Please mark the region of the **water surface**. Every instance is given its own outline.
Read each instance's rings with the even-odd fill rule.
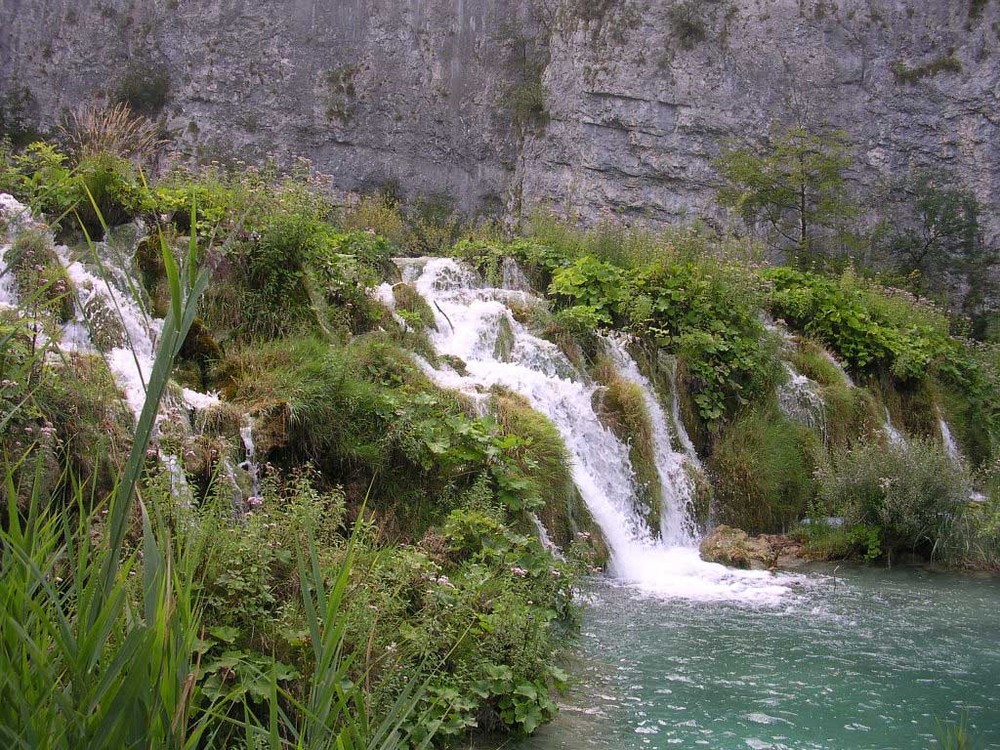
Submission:
[[[688,747],[905,750],[933,747],[937,721],[956,721],[965,715],[981,748],[1000,748],[1000,580],[944,574],[923,569],[892,570],[833,567],[799,577],[781,602],[757,606],[738,601],[711,602],[658,598],[606,580],[592,584],[575,662],[571,665],[577,681],[563,698],[560,717],[520,745],[519,750],[566,750]]]

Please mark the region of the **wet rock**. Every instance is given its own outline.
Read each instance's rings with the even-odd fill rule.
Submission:
[[[789,538],[781,535],[763,535],[752,537],[742,530],[723,525],[716,528],[702,540],[699,550],[702,559],[741,569],[770,570],[777,568],[798,567],[803,561],[801,554],[801,545]]]

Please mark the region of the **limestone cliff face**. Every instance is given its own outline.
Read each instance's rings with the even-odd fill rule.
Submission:
[[[540,201],[570,209],[588,220],[611,215],[660,223],[695,214],[713,215],[711,158],[727,138],[763,135],[775,119],[825,123],[848,130],[858,150],[858,186],[870,187],[918,168],[946,168],[958,173],[988,206],[1000,205],[1000,0],[313,0],[0,0],[0,96],[4,105],[45,128],[83,101],[144,86],[164,90],[159,115],[187,150],[204,158],[308,157],[340,187],[359,188],[394,181],[412,193],[447,193],[464,209],[493,205],[523,210]],[[520,117],[511,92],[540,75],[547,118]]]

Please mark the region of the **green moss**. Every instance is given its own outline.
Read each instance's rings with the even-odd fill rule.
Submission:
[[[504,362],[510,362],[515,341],[515,337],[513,329],[507,317],[502,315],[498,322],[497,338],[494,350],[494,355],[497,360]]]
[[[74,301],[72,284],[53,247],[48,233],[41,230],[26,230],[19,233],[5,257],[9,270],[13,275],[22,304],[25,309],[38,311],[51,315],[60,323],[66,323],[74,317]]]
[[[436,319],[431,307],[412,285],[400,282],[394,285],[392,289],[394,301],[397,309],[401,313],[408,313],[407,322],[412,322],[412,327],[422,332],[426,330],[437,330]]]
[[[562,439],[554,425],[543,415],[533,409],[522,397],[507,391],[498,391],[493,397],[491,405],[499,423],[506,432],[516,435],[527,441],[524,456],[526,474],[545,506],[537,513],[554,543],[566,551],[581,532],[589,536],[597,551],[598,562],[603,566],[608,560],[609,554],[600,530],[590,513],[575,484],[569,466],[569,457]]]
[[[138,270],[142,285],[148,295],[152,314],[161,318],[166,316],[170,303],[170,297],[163,257],[159,237],[150,236],[137,243],[133,261]],[[219,287],[219,281],[212,286]]]
[[[869,378],[864,382],[867,388],[888,411],[894,425],[906,434],[931,438],[939,435],[938,410],[933,390],[928,379],[903,383],[887,378]]]
[[[902,61],[897,61],[893,67],[893,73],[898,83],[911,84],[918,82],[924,78],[933,77],[941,73],[960,73],[963,69],[961,62],[952,52],[948,54],[938,57],[931,61],[912,68]]]
[[[714,521],[737,527],[753,533],[784,531],[804,515],[815,490],[812,474],[820,446],[818,437],[808,428],[791,422],[773,410],[758,410],[746,414],[724,429],[708,462],[708,469],[713,480],[715,507]]]

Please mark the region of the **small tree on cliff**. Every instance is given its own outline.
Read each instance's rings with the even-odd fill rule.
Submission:
[[[720,205],[735,210],[749,226],[763,229],[770,245],[795,254],[801,262],[808,260],[816,250],[817,236],[820,229],[835,229],[855,213],[845,182],[844,174],[852,162],[845,134],[839,131],[816,133],[798,125],[776,133],[760,146],[734,145],[725,149],[715,163],[722,180],[716,197]]]

